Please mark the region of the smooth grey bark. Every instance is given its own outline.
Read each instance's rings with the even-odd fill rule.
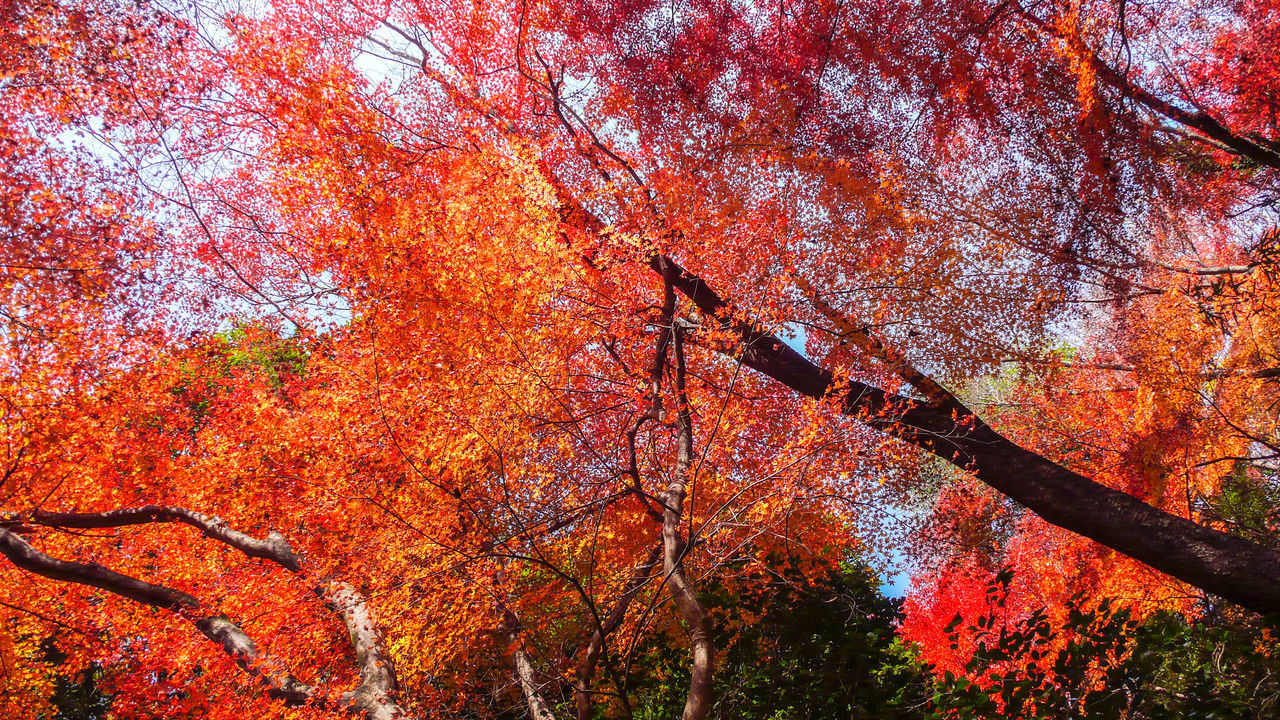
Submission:
[[[359,709],[371,720],[397,720],[409,716],[391,697],[399,689],[391,658],[386,652],[382,637],[365,597],[349,584],[342,581],[330,580],[321,584],[320,593],[326,604],[338,614],[346,628],[355,653],[361,681],[357,689],[343,694],[342,702]]]
[[[194,596],[117,573],[99,565],[68,562],[43,554],[0,522],[0,552],[19,567],[53,579],[95,586],[134,601],[190,617],[201,633],[221,646],[246,671],[261,677],[268,688],[268,694],[293,705],[325,702],[315,689],[290,675],[277,660],[261,657],[252,638],[226,616],[207,614]],[[410,715],[390,698],[398,690],[393,666],[365,597],[347,582],[328,578],[313,584],[312,590],[339,616],[348,632],[360,674],[360,686],[342,695],[336,706],[365,715],[370,720],[400,720]],[[272,532],[263,540],[231,528],[219,518],[178,507],[150,505],[97,513],[63,513],[38,510],[4,519],[13,526],[21,522],[52,527],[84,529],[118,527],[154,523],[184,523],[250,557],[271,561],[303,578],[302,561],[282,535]]]
[[[170,611],[192,620],[202,635],[216,643],[245,671],[260,678],[266,687],[268,695],[291,705],[303,705],[316,699],[316,689],[294,677],[278,663],[261,655],[253,639],[241,628],[224,615],[212,613],[202,606],[194,596],[168,587],[143,581],[111,570],[95,563],[80,563],[58,559],[39,550],[13,531],[0,526],[0,552],[17,567],[51,579],[96,587],[142,604]]]
[[[520,636],[523,628],[518,618],[512,610],[503,606],[503,631],[509,643],[516,645],[512,653],[512,668],[515,678],[521,689],[531,720],[557,720],[541,692],[541,687],[537,681],[536,671]]]

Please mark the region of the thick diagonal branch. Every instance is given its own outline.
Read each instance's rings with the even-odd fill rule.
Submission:
[[[947,402],[926,405],[854,380],[838,381],[832,372],[816,365],[725,300],[701,278],[680,268],[669,256],[662,263],[676,271],[672,281],[677,291],[691,300],[707,318],[716,318],[737,340],[729,346],[717,349],[809,398],[834,403],[845,414],[933,454],[965,470],[1049,522],[1103,544],[1185,582],[1260,613],[1280,612],[1280,554],[1259,545],[1158,509],[1129,494],[1103,486],[1003,437],[952,396]],[[650,260],[650,268],[660,272],[657,258]]]
[[[700,277],[683,269],[669,256],[654,253],[647,262],[652,270],[668,281],[708,319],[716,319],[735,341],[715,348],[806,397],[835,404],[846,415],[925,450],[962,469],[1034,512],[1046,521],[1105,545],[1189,584],[1261,613],[1280,612],[1280,553],[1154,507],[1129,494],[1103,486],[1005,438],[957,400],[926,405],[855,380],[838,380],[830,370],[820,368],[722,297]],[[567,232],[592,234],[606,239],[605,225],[561,188],[562,216]]]
[[[1265,166],[1280,169],[1280,152],[1260,142],[1232,130],[1207,113],[1185,110],[1141,87],[1094,52],[1086,49],[1085,53],[1091,69],[1099,78],[1125,96],[1131,98],[1149,110],[1192,131],[1205,143]],[[1062,42],[1072,42],[1065,34],[1018,3],[1013,3],[1020,16],[1038,30]]]
[[[1121,73],[1090,52],[1094,70],[1100,78],[1123,94],[1133,98],[1150,110],[1195,131],[1204,138],[1207,143],[1236,155],[1275,169],[1280,169],[1280,153],[1263,144],[1233,131],[1205,112],[1192,112],[1182,109],[1138,86]]]

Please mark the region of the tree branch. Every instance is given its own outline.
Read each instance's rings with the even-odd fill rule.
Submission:
[[[64,513],[35,510],[20,516],[35,524],[51,527],[88,529],[118,527],[156,523],[183,523],[198,529],[206,536],[224,543],[250,557],[269,560],[294,573],[301,573],[300,559],[295,555],[287,541],[279,533],[271,532],[265,540],[260,540],[229,527],[222,519],[181,508],[149,505],[144,507],[123,509],[98,513]]]
[[[541,693],[541,687],[537,681],[535,669],[520,637],[523,628],[517,616],[508,608],[503,606],[504,630],[509,642],[516,645],[512,657],[513,668],[516,678],[522,690],[532,720],[557,720]]]
[[[381,635],[364,596],[348,583],[329,578],[312,584],[312,589],[343,622],[349,635],[362,681],[355,689],[342,694],[338,706],[363,713],[370,720],[398,720],[409,715],[389,697],[398,690],[393,665],[383,646]],[[178,507],[150,505],[96,513],[65,513],[37,510],[14,516],[15,520],[23,520],[37,525],[62,528],[106,528],[158,523],[182,523],[197,528],[206,536],[219,541],[251,557],[270,561],[305,579],[301,559],[281,534],[272,531],[264,541],[231,528],[221,519]],[[201,604],[190,595],[124,576],[96,565],[67,563],[45,556],[49,562],[37,563],[46,570],[26,568],[48,577],[100,587],[135,601],[187,615],[195,615]],[[220,644],[250,674],[263,674],[272,695],[294,704],[320,701],[314,689],[289,676],[273,661],[262,661],[251,638],[224,615],[215,615],[194,620],[202,634]],[[32,552],[39,552],[0,523],[0,532],[17,541],[15,556],[0,548],[17,565],[27,568],[14,557],[23,557],[22,545]]]
[[[951,394],[931,378],[916,368],[900,353],[888,347],[864,327],[859,326],[826,302],[807,280],[797,273],[792,273],[793,279],[812,305],[838,329],[842,344],[851,342],[869,355],[883,363],[893,372],[921,392],[932,404],[939,405],[945,404],[955,399]]]
[[[1086,50],[1088,62],[1096,75],[1123,95],[1132,98],[1153,112],[1194,131],[1202,137],[1200,141],[1263,165],[1280,170],[1280,152],[1231,130],[1215,118],[1204,112],[1191,112],[1176,106],[1132,82],[1127,75],[1114,68],[1092,50]],[[1020,15],[1038,30],[1061,41],[1067,42],[1068,38],[1060,31],[1018,3],[1013,3]]]
[[[1049,522],[1105,545],[1189,584],[1262,614],[1280,611],[1280,553],[1161,510],[1129,494],[1101,485],[1003,437],[957,400],[929,406],[852,379],[837,381],[834,373],[813,363],[722,297],[701,278],[681,268],[671,257],[656,252],[647,259],[651,270],[669,280],[676,291],[691,300],[705,318],[715,319],[734,340],[715,349],[811,399],[828,402],[841,412],[894,437],[917,446],[966,471]],[[566,242],[570,232],[585,233],[607,240],[604,224],[559,187]]]
[[[622,624],[630,604],[649,580],[662,555],[663,545],[658,545],[652,550],[647,558],[635,567],[631,577],[625,585],[622,593],[607,617],[593,632],[576,670],[575,696],[578,720],[591,720],[591,691],[597,663],[604,650],[606,639]]]
[[[663,496],[663,565],[674,603],[688,629],[693,654],[690,686],[681,718],[685,720],[703,720],[710,710],[713,688],[712,680],[714,652],[709,623],[705,610],[699,601],[685,572],[683,562],[688,547],[681,529],[683,510],[694,453],[692,421],[686,386],[686,366],[681,329],[672,327],[676,365],[675,385],[677,394],[677,451],[672,480]]]
[[[261,657],[252,638],[226,616],[207,612],[195,597],[183,592],[118,573],[95,563],[86,564],[60,560],[40,551],[15,533],[0,527],[0,552],[17,567],[51,579],[96,587],[142,604],[170,611],[192,620],[202,635],[216,643],[243,669],[251,675],[261,677],[269,695],[291,705],[299,705],[318,700],[315,689],[292,676],[279,663]]]
[[[381,635],[364,596],[348,583],[333,580],[323,583],[322,592],[326,604],[334,610],[344,622],[355,654],[361,682],[356,689],[343,695],[342,701],[362,710],[370,720],[394,720],[407,717],[407,713],[389,698],[399,689],[392,661],[385,650]]]

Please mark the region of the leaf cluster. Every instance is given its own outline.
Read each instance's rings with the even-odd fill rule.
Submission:
[[[958,614],[947,629],[954,644],[959,642],[962,627],[978,637],[978,648],[960,675],[948,671],[934,682],[928,718],[1022,718],[1050,720],[1130,720],[1171,717],[1215,719],[1270,717],[1280,701],[1280,658],[1258,639],[1271,635],[1257,618],[1234,614],[1190,620],[1177,613],[1161,612],[1139,621],[1129,610],[1106,598],[1096,603],[1081,595],[1071,599],[1065,621],[1055,625],[1043,608],[1016,622],[1007,622],[1004,609],[1013,574],[1006,568],[987,586],[988,612],[968,623]],[[1055,650],[1054,641],[1062,636],[1067,641]]]

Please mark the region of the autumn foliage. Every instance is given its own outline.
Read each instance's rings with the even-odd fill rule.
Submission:
[[[1171,3],[839,0],[762,5],[722,3],[289,0],[248,4],[18,0],[0,9],[0,715],[46,718],[59,684],[93,671],[116,717],[464,717],[480,708],[535,717],[716,717],[721,665],[745,674],[744,648],[758,648],[764,675],[790,636],[768,598],[811,609],[859,563],[903,562],[912,579],[896,632],[858,645],[917,664],[910,673],[965,674],[980,640],[972,623],[989,611],[992,578],[1006,579],[999,622],[1062,625],[1104,607],[1132,620],[1280,613],[1280,549],[1274,524],[1280,361],[1280,6],[1272,0]],[[679,694],[666,683],[673,648],[683,662]],[[1072,641],[1065,631],[1036,650],[1049,657]],[[897,616],[879,607],[859,629]],[[1250,650],[1271,657],[1265,633]]]

